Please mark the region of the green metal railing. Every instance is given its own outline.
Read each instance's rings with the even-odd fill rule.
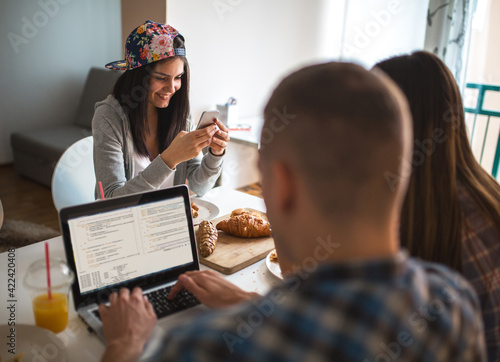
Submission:
[[[488,116],[487,121],[486,127],[485,134],[479,159],[481,163],[483,157],[486,143],[486,138],[488,134],[488,130],[490,125],[490,121],[491,117],[500,117],[500,112],[496,111],[487,110],[483,109],[484,98],[486,91],[500,91],[500,86],[489,85],[472,83],[467,83],[466,88],[478,89],[478,97],[475,108],[471,108],[465,107],[465,112],[475,114],[471,131],[471,137],[470,141],[472,145],[472,142],[476,125],[477,115],[484,115]],[[497,142],[493,165],[491,174],[498,180],[499,179],[500,151],[500,131],[497,137]]]

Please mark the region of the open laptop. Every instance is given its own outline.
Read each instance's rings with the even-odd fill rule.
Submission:
[[[166,296],[179,275],[187,271],[199,270],[199,265],[188,188],[184,185],[171,188],[116,198],[65,208],[60,211],[61,227],[68,264],[75,274],[75,281],[72,288],[75,309],[84,322],[104,341],[101,322],[97,311],[99,303],[105,303],[112,292],[124,287],[131,289],[137,286],[141,287],[151,302],[159,319],[200,303],[189,292],[184,291],[171,302],[167,300]]]

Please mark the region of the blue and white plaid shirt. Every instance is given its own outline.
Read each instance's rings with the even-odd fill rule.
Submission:
[[[378,260],[330,264],[322,264],[313,271],[302,272],[300,277],[292,276],[260,299],[222,311],[213,311],[184,326],[171,331],[165,341],[158,360],[167,361],[394,361],[486,361],[486,354],[481,313],[477,298],[472,288],[460,275],[441,265],[422,262],[408,257],[405,252],[400,252],[396,257]]]

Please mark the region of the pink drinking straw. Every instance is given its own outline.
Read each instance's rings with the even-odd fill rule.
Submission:
[[[105,200],[103,189],[101,181],[98,182],[98,183],[100,191],[102,201],[103,200]]]
[[[45,249],[46,269],[47,278],[48,292],[48,299],[50,300],[52,299],[51,288],[50,268],[49,253],[49,247],[48,242],[45,242]]]

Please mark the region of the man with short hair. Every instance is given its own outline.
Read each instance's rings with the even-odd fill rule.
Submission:
[[[280,266],[285,277],[284,283],[263,296],[241,290],[212,271],[188,272],[180,277],[170,296],[186,288],[204,304],[216,310],[169,332],[157,360],[215,360],[252,361],[262,360],[331,361],[485,361],[484,337],[479,304],[473,290],[461,276],[443,266],[411,259],[398,245],[398,220],[407,184],[412,145],[412,127],[407,103],[398,88],[384,75],[351,64],[333,62],[304,68],[285,78],[274,91],[264,111],[265,124],[262,133],[259,165],[268,217],[272,225]],[[137,288],[131,294],[125,289],[111,296],[110,308],[99,307],[108,344],[103,360],[129,361],[138,357],[154,326],[155,316],[150,305]],[[396,185],[385,180],[388,174],[400,176]]]

